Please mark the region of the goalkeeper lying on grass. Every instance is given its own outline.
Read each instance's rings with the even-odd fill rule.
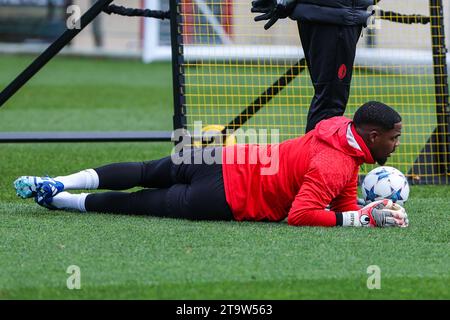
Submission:
[[[302,226],[368,226],[373,227],[408,226],[408,218],[403,208],[389,200],[376,201],[362,208],[356,205],[359,166],[364,163],[376,163],[383,165],[399,144],[402,126],[400,115],[390,107],[378,102],[369,102],[359,108],[352,121],[344,117],[336,117],[321,121],[314,130],[302,137],[271,145],[241,144],[225,147],[198,148],[157,160],[145,162],[112,164],[94,169],[88,169],[71,175],[52,178],[28,176],[19,177],[14,183],[17,194],[23,198],[34,198],[38,204],[51,209],[63,209],[93,212],[146,215],[197,220],[220,220],[281,221],[286,218],[289,225]],[[145,188],[136,192],[116,192],[71,194],[65,190],[91,189],[126,190],[137,186]],[[270,163],[254,157],[259,154],[270,155]]]

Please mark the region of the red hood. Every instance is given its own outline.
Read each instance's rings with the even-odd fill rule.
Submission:
[[[373,164],[375,162],[370,152],[362,138],[356,131],[351,120],[345,117],[335,117],[319,122],[313,131],[316,138],[338,150],[339,150],[355,158],[358,164],[367,163]],[[351,134],[348,136],[348,127],[351,123]],[[351,136],[355,139],[352,142]],[[360,149],[357,148],[359,145]]]

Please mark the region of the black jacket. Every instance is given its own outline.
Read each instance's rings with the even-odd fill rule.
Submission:
[[[370,6],[374,4],[374,0],[297,0],[297,5],[290,16],[291,19],[295,20],[342,25],[361,25],[366,26],[367,20],[372,14],[372,10],[370,10]]]

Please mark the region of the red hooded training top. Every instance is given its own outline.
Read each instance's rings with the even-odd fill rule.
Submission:
[[[269,221],[281,221],[287,217],[289,225],[308,226],[336,226],[335,212],[360,210],[356,203],[359,166],[363,163],[375,163],[363,140],[356,131],[350,119],[343,117],[336,117],[320,122],[315,129],[302,137],[285,141],[279,144],[258,145],[254,144],[246,144],[224,147],[222,166],[226,198],[236,220]],[[331,211],[324,210],[330,204]]]

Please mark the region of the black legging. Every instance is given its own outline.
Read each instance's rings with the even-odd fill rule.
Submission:
[[[99,189],[120,190],[126,190],[137,186],[147,188],[136,192],[110,192],[90,194],[86,200],[85,206],[87,211],[126,214],[149,215],[162,217],[181,218],[196,220],[233,220],[233,215],[226,201],[221,163],[209,164],[194,164],[194,153],[189,152],[186,158],[190,158],[192,163],[174,164],[170,156],[159,160],[144,162],[116,163],[94,169],[99,177]],[[216,148],[209,153],[221,159],[221,148]],[[196,149],[196,155],[200,152],[204,153],[204,149]]]

